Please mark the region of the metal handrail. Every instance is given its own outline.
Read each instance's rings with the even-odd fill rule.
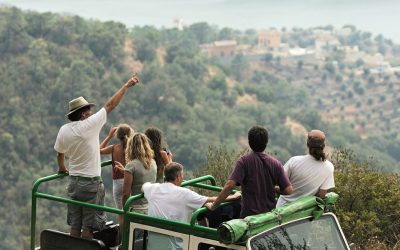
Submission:
[[[69,174],[65,173],[58,173],[52,175],[40,178],[33,183],[32,194],[31,221],[31,250],[35,250],[36,224],[36,213],[37,199],[43,199],[70,204],[78,205],[97,209],[99,210],[117,214],[124,216],[124,221],[130,221],[134,220],[139,221],[146,221],[146,224],[160,227],[160,228],[176,230],[183,233],[189,230],[200,236],[207,236],[216,239],[217,231],[213,228],[205,227],[191,223],[187,223],[152,217],[147,215],[129,211],[131,205],[134,201],[144,197],[143,193],[130,197],[124,205],[123,210],[105,206],[89,203],[87,203],[53,195],[37,192],[41,184],[57,179],[63,178]],[[216,186],[216,182],[213,176],[207,175],[190,180],[184,181],[181,186],[192,186],[215,191],[219,191],[222,189]],[[129,230],[128,223],[124,223],[123,227],[122,244],[122,249],[127,249],[129,238]],[[112,165],[112,161],[105,161],[101,163],[101,167]],[[207,185],[199,182],[211,181],[211,185]]]
[[[216,182],[214,177],[210,175],[206,175],[206,176],[199,177],[194,179],[183,181],[184,182],[180,185],[183,187],[192,185],[197,183],[206,181],[210,181],[212,186],[216,186]]]
[[[35,181],[33,185],[32,191],[31,222],[31,250],[35,249],[36,225],[36,210],[37,198],[52,200],[61,202],[85,206],[95,208],[101,210],[112,212],[116,212],[120,214],[120,210],[117,209],[99,205],[81,202],[65,198],[49,195],[37,192],[38,189],[41,184],[57,179],[64,178],[62,177],[68,176],[68,173],[58,173],[52,175],[40,178]],[[101,167],[107,166],[112,164],[112,160],[108,161],[101,162]],[[118,211],[111,211],[116,210]]]
[[[173,221],[160,218],[153,217],[131,211],[129,211],[131,205],[134,201],[139,199],[144,198],[144,193],[129,197],[125,203],[123,208],[124,212],[124,221],[132,221],[132,219],[141,220],[146,220],[146,224],[152,225],[156,225],[158,223],[162,223],[161,228],[168,229],[172,229],[172,228],[176,231],[187,232],[190,228],[190,230],[198,232],[199,235],[205,235],[203,234],[212,235],[216,235],[217,232],[216,229],[194,225],[194,226],[187,223],[177,221]],[[210,175],[200,177],[185,181],[181,185],[182,187],[189,186],[201,186],[212,191],[216,184],[215,178]],[[123,226],[122,245],[122,249],[127,249],[128,245],[129,235],[128,236],[129,230],[128,223],[124,223]],[[210,181],[212,186],[198,183],[198,182]]]
[[[203,208],[200,208],[193,212],[192,215],[190,223],[190,225],[194,226],[196,222],[198,215],[200,215],[200,214],[208,211],[209,210],[205,207],[201,207]],[[224,202],[220,204],[219,203],[219,207],[223,207],[228,205],[232,203],[233,202]]]

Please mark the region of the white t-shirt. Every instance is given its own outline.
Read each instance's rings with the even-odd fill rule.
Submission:
[[[334,167],[331,162],[327,160],[323,161],[317,161],[313,156],[309,155],[305,155],[301,156],[297,156],[290,158],[288,162],[284,165],[284,169],[293,187],[294,192],[290,195],[281,195],[278,200],[277,207],[284,205],[285,203],[294,201],[303,196],[310,195],[316,195],[319,189],[326,190],[330,189],[335,187],[334,180]]]
[[[65,154],[69,161],[69,174],[75,176],[92,177],[101,176],[101,165],[99,145],[99,136],[101,129],[105,123],[107,118],[107,111],[103,108],[96,113],[84,120],[71,122],[66,124],[61,127],[58,133],[54,148],[57,152]]]
[[[143,186],[144,196],[148,201],[149,206],[148,209],[148,215],[156,217],[171,219],[189,223],[191,218],[192,212],[197,209],[202,207],[207,200],[207,197],[198,194],[188,189],[177,186],[168,182],[166,183],[145,183]],[[181,239],[173,237],[166,237],[166,236],[154,233],[149,233],[148,249],[182,249],[182,243]]]
[[[189,223],[191,219],[192,212],[197,209],[202,207],[207,200],[207,197],[198,194],[186,188],[174,185],[175,184],[167,182],[165,183],[146,183],[143,185],[144,197],[148,200],[149,206],[148,214],[152,216],[169,219],[176,220]]]

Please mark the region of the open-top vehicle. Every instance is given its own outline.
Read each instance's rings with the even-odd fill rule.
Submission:
[[[183,249],[280,249],[349,249],[349,246],[341,229],[338,221],[332,210],[338,195],[331,193],[324,200],[311,196],[305,197],[291,204],[264,214],[246,217],[245,219],[233,219],[222,223],[217,228],[211,227],[212,223],[205,223],[209,211],[205,208],[200,208],[193,213],[190,223],[186,223],[154,217],[129,211],[130,205],[133,201],[142,198],[143,194],[130,197],[125,204],[123,210],[72,200],[68,198],[37,192],[42,183],[65,177],[67,174],[55,174],[35,180],[32,191],[31,234],[31,250],[38,249],[44,250],[53,249],[117,249],[116,243],[118,226],[110,222],[107,228],[100,232],[95,232],[95,239],[90,240],[74,237],[66,233],[50,229],[43,230],[40,234],[40,246],[36,248],[36,212],[38,199],[43,199],[89,207],[124,216],[122,243],[118,249],[142,250],[147,249],[148,234],[156,234],[161,237],[179,237],[183,243]],[[219,192],[222,188],[217,186],[213,177],[209,175],[185,181],[181,186],[192,187]],[[135,239],[134,232],[139,229],[146,231],[141,239]],[[111,162],[102,162],[102,166],[109,166]],[[213,217],[221,219],[222,215],[214,214]],[[224,203],[220,206],[230,206],[230,203]]]

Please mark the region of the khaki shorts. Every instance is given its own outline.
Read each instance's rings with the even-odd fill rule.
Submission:
[[[74,200],[96,204],[100,205],[104,205],[105,190],[101,178],[90,178],[74,176],[70,176],[70,181],[67,187],[67,194],[70,198]],[[93,231],[98,230],[104,229],[105,224],[107,220],[107,217],[104,211],[94,210],[96,209],[76,205],[68,204],[67,222],[71,227],[73,229],[80,229]]]

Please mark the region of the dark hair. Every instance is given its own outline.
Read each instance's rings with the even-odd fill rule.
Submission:
[[[160,152],[163,148],[163,134],[161,130],[155,127],[149,127],[145,132],[146,136],[148,137],[151,142],[151,148],[153,149],[154,153],[154,159],[156,163],[157,167],[157,176],[162,175],[165,165],[162,157]]]
[[[89,106],[85,106],[87,107],[83,107],[75,111],[67,116],[70,121],[79,121],[81,118],[83,113],[89,110],[90,110],[91,107]]]
[[[165,181],[168,182],[174,181],[183,170],[183,166],[180,163],[172,162],[165,166],[164,171]]]
[[[323,139],[315,137],[311,137],[309,136],[307,140],[307,145],[309,149],[309,154],[313,156],[316,160],[323,161],[325,161],[327,157],[324,151],[325,144]]]
[[[260,152],[264,151],[267,145],[268,141],[268,133],[267,129],[261,126],[253,126],[248,132],[248,140],[250,148],[255,152]]]

